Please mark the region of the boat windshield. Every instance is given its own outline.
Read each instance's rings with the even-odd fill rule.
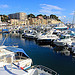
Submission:
[[[19,59],[27,59],[28,58],[25,54],[21,52],[17,52],[16,54],[15,52],[15,56],[16,60]]]
[[[64,37],[67,39],[71,37],[69,36]]]
[[[61,36],[60,39],[65,39],[65,36]]]
[[[46,33],[41,34],[44,35],[46,35]]]
[[[61,36],[60,39],[69,39],[71,37],[67,36]]]

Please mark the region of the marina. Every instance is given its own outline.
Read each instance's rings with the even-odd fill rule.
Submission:
[[[5,75],[4,74],[9,75],[13,74],[11,75],[22,75],[20,74],[25,75],[39,75],[43,74],[48,75],[54,75],[52,74],[57,75],[57,71],[56,73],[55,71],[44,66],[40,65],[31,66],[32,62],[32,59],[27,55],[23,49],[10,46],[0,46],[0,74],[1,74]]]
[[[7,0],[3,0],[1,1],[0,2],[0,75],[75,75],[75,9],[75,0],[60,0],[62,1],[56,0],[17,0],[12,0],[5,1]]]
[[[5,46],[18,46],[18,47],[23,49],[29,56],[32,60],[33,62],[33,66],[36,65],[40,66],[41,65],[42,65],[54,70],[55,71],[59,74],[62,75],[71,75],[71,74],[73,75],[75,73],[74,69],[75,63],[74,52],[73,54],[74,48],[73,50],[71,49],[75,46],[71,47],[71,45],[67,46],[69,45],[63,47],[57,46],[52,42],[54,41],[49,41],[49,42],[46,40],[45,39],[43,45],[41,42],[41,44],[37,42],[37,39],[29,37],[21,37],[24,35],[21,33],[1,33],[0,36],[1,38],[0,39],[3,40],[6,38],[6,41],[4,43]],[[1,40],[0,44],[2,44],[2,42]],[[39,34],[38,36],[40,36]],[[53,31],[52,32],[53,34]]]

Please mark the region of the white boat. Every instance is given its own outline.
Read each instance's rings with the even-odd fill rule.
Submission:
[[[53,34],[57,34],[55,35],[61,34],[61,30],[55,30],[57,29],[53,30]]]
[[[73,52],[75,55],[75,42],[72,42],[70,46],[69,44],[68,47],[72,53]]]
[[[55,29],[62,30],[65,30],[69,28],[62,23],[58,23],[60,24],[56,25],[57,26],[53,28]]]
[[[23,49],[13,47],[5,46],[0,46],[0,75],[58,75],[57,72],[56,72],[53,70],[43,66],[39,65],[31,66],[32,60],[33,59],[30,59],[28,55],[27,55]]]
[[[18,66],[19,63],[19,67],[23,67],[25,69],[31,66],[32,60],[31,58],[29,58],[29,56],[25,52],[23,49],[17,48],[16,47],[11,47],[11,46],[0,46],[0,58],[1,58],[0,60],[1,60],[1,63],[3,62],[4,64],[1,64],[0,66],[3,66],[5,64],[6,66],[8,63],[13,63]],[[4,62],[5,62],[5,63]]]
[[[72,48],[72,51],[75,55],[75,44]]]
[[[37,32],[33,30],[30,30],[26,32],[27,33],[22,34],[22,38],[23,37],[31,39],[35,39],[36,37]]]
[[[62,46],[71,45],[72,41],[70,35],[66,34],[65,35],[61,35],[61,37],[59,39],[55,40],[54,39],[54,44],[58,46]]]
[[[53,32],[46,32],[48,33],[44,33],[38,36],[37,41],[40,43],[45,43],[43,44],[48,43],[49,43],[53,41],[54,40],[58,39],[58,36],[53,34],[51,33]]]

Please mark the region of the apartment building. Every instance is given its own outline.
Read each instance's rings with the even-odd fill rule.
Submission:
[[[27,17],[26,13],[22,12],[17,13],[11,14],[8,15],[9,19],[16,19],[23,20],[27,19]]]
[[[29,20],[29,24],[32,25],[39,25],[44,24],[42,25],[47,24],[47,20],[42,18],[43,19],[39,18],[35,17],[36,18],[30,18]]]
[[[20,25],[23,24],[21,25],[26,25],[28,23],[25,23],[29,21],[27,21],[27,17],[26,13],[22,12],[17,13],[9,14],[8,16],[10,20],[10,23],[16,25],[16,24]]]

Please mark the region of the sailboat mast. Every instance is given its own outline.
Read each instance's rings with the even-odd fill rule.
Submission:
[[[75,10],[74,12],[72,24],[74,25],[75,15]]]

